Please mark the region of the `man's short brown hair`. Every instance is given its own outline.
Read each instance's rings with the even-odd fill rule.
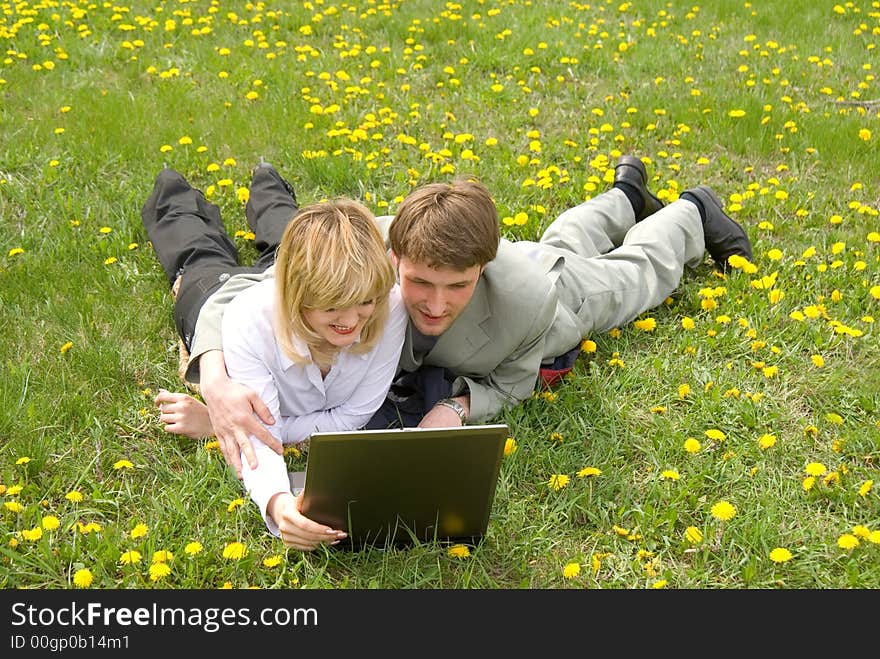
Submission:
[[[497,209],[486,187],[476,179],[457,179],[452,182],[427,184],[415,189],[402,201],[389,228],[390,247],[397,256],[434,267],[448,266],[458,270],[464,270],[475,265],[483,266],[495,258],[500,238],[500,233]]]

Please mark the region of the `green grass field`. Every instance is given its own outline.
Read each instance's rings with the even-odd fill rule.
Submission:
[[[609,589],[876,588],[880,586],[880,347],[875,321],[880,313],[880,58],[880,1],[571,1],[497,0],[440,3],[427,0],[277,1],[0,2],[0,588],[288,588]],[[411,187],[471,173],[494,193],[507,238],[534,239],[561,210],[608,189],[617,157],[628,152],[645,158],[654,191],[669,201],[696,184],[711,184],[754,242],[755,266],[720,277],[708,263],[687,274],[673,297],[632,324],[589,339],[570,379],[497,418],[511,429],[487,538],[467,553],[429,544],[406,550],[298,553],[271,536],[215,447],[165,434],[150,401],[159,388],[180,390],[170,291],[140,222],[140,209],[164,163],[178,170],[218,204],[247,264],[254,256],[240,195],[261,156],[295,185],[300,204],[338,195],[354,195],[378,214],[391,213]]]

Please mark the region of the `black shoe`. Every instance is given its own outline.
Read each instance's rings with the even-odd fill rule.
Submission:
[[[267,184],[271,185],[270,181],[273,179],[281,183],[283,187],[293,200],[294,204],[297,204],[296,196],[292,185],[279,174],[276,169],[261,156],[258,165],[252,171],[252,182],[251,187],[259,186],[262,182],[263,186]],[[265,178],[261,181],[257,180],[263,177],[265,173],[270,178]]]
[[[644,203],[642,210],[636,217],[636,222],[640,221],[662,208],[664,204],[647,189],[647,173],[643,162],[637,156],[623,155],[615,166],[614,183],[620,183],[630,186],[640,193]]]
[[[701,203],[705,212],[703,224],[706,249],[716,264],[723,272],[727,272],[730,267],[728,260],[731,255],[738,255],[752,262],[752,249],[748,236],[741,226],[724,212],[722,205],[714,191],[709,186],[701,185],[685,191],[698,199]]]

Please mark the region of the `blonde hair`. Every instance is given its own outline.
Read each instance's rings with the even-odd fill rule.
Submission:
[[[276,301],[275,310],[275,333],[283,352],[296,363],[303,364],[312,361],[323,366],[331,364],[339,349],[327,343],[305,320],[302,312],[309,309],[347,308],[375,300],[375,310],[363,327],[359,341],[349,349],[354,353],[363,353],[371,350],[380,337],[388,315],[390,291],[395,281],[393,268],[373,215],[365,206],[351,199],[339,199],[313,204],[302,208],[292,219],[284,231],[275,260]],[[294,336],[308,344],[310,355],[300,355],[294,347]]]

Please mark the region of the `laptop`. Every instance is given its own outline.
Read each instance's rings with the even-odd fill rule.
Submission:
[[[311,435],[305,472],[292,472],[290,478],[294,495],[300,487],[304,493],[302,512],[310,519],[347,532],[349,537],[336,547],[402,546],[431,541],[477,544],[486,533],[494,498],[508,427],[505,423],[447,428],[418,428],[317,432]]]

